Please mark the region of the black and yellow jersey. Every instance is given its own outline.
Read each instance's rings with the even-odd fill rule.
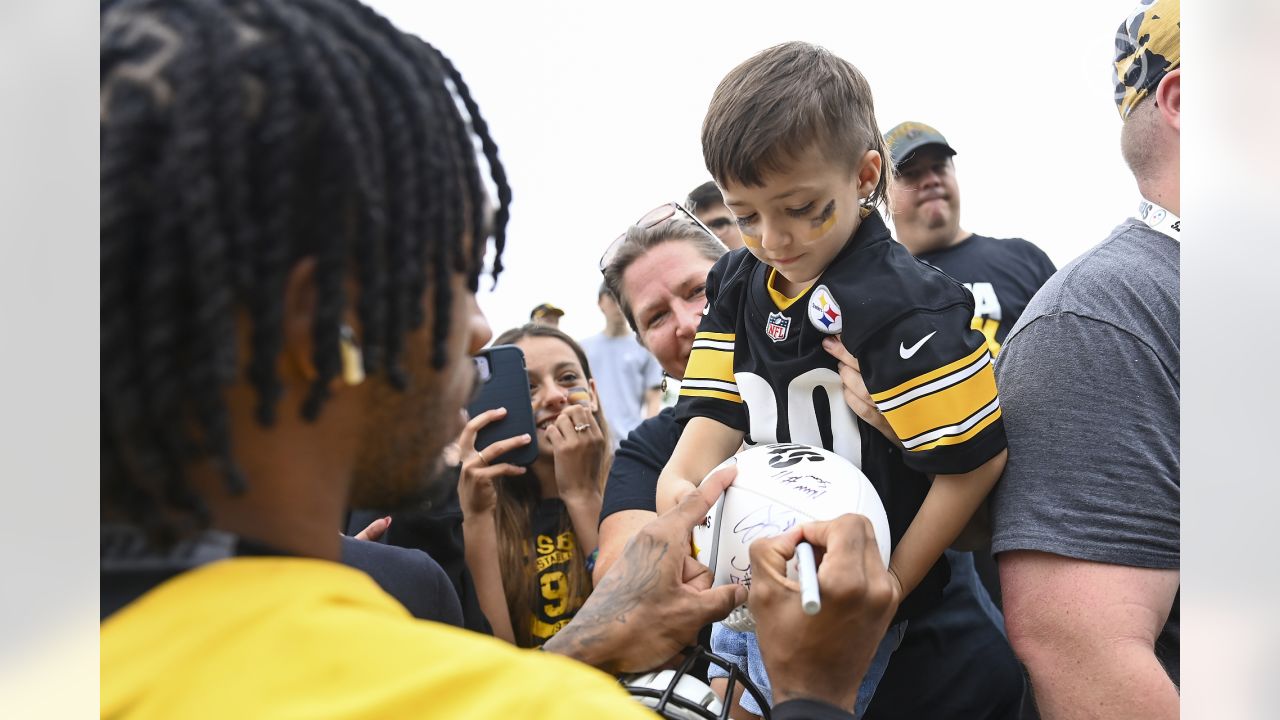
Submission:
[[[984,336],[972,328],[974,301],[964,287],[937,269],[920,262],[892,238],[880,215],[871,213],[822,275],[799,297],[787,298],[773,288],[774,271],[742,248],[723,256],[712,269],[707,280],[708,303],[681,385],[676,418],[707,417],[747,433],[747,443],[796,442],[824,447],[856,463],[877,490],[889,518],[891,547],[896,547],[929,491],[931,474],[958,474],[976,469],[1006,447],[990,354]],[[856,416],[845,402],[836,362],[820,345],[827,335],[838,335],[860,364],[869,392],[905,446],[901,450]],[[896,619],[916,617],[937,604],[951,573],[941,558],[900,607]]]
[[[985,337],[971,327],[974,310],[973,296],[949,276],[918,260],[892,238],[878,214],[871,213],[820,277],[803,294],[789,299],[772,287],[775,271],[742,248],[719,259],[708,277],[708,308],[697,333],[681,387],[681,403],[676,412],[683,419],[702,415],[748,433],[749,443],[796,442],[825,447],[862,466],[862,443],[856,417],[844,402],[836,362],[820,345],[825,337],[838,334],[846,348],[858,359],[870,395],[903,443],[905,464],[921,473],[956,474],[974,470],[1006,447],[991,359]]]

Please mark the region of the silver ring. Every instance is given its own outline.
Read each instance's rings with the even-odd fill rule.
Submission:
[[[583,432],[591,426],[586,423],[582,423],[584,424],[575,425],[573,429],[577,432]]]

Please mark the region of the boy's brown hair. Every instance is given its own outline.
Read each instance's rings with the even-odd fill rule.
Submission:
[[[769,175],[786,170],[789,163],[816,143],[826,158],[846,158],[852,172],[865,150],[875,150],[881,155],[882,171],[877,186],[864,202],[869,206],[884,204],[892,161],[877,124],[869,83],[856,67],[822,47],[802,42],[788,42],[762,51],[731,70],[716,88],[703,124],[701,136],[705,164],[717,183],[734,182],[749,186],[761,186]]]

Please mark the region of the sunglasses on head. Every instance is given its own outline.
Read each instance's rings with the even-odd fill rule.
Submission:
[[[633,226],[645,230],[655,227],[669,220],[678,213],[682,213],[712,237],[717,237],[710,229],[680,203],[670,201],[644,214]],[[621,233],[610,245],[600,259],[599,268],[602,273],[612,261],[626,240],[628,232]]]

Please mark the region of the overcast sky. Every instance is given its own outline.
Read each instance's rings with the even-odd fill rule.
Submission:
[[[882,132],[905,119],[924,121],[940,129],[956,149],[964,228],[987,235],[1024,237],[1040,245],[1059,266],[1097,242],[1137,206],[1138,194],[1119,152],[1120,121],[1113,102],[1110,73],[1115,31],[1135,3],[1097,0],[1055,6],[1056,14],[1023,2],[770,2],[702,3],[500,2],[447,3],[412,0],[377,0],[370,3],[400,27],[423,37],[453,59],[472,89],[500,149],[514,195],[504,273],[495,292],[484,282],[480,301],[496,333],[526,321],[532,306],[549,301],[567,311],[561,327],[580,338],[604,327],[595,299],[600,280],[596,262],[607,244],[646,211],[667,200],[677,200],[709,177],[701,160],[699,130],[713,89],[731,68],[761,49],[792,39],[820,43],[856,65],[870,80]]]

